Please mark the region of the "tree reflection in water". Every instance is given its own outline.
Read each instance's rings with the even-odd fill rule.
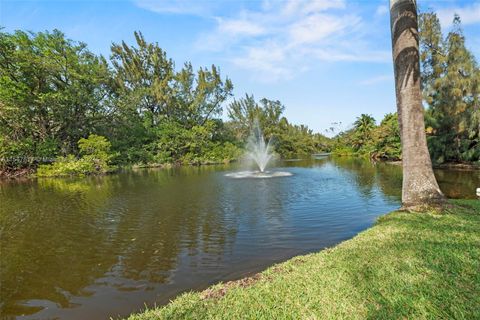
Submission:
[[[224,173],[240,169],[226,166],[199,167],[129,171],[110,176],[79,179],[45,179],[0,183],[1,313],[8,318],[24,314],[36,318],[90,319],[129,314],[142,308],[144,304],[165,303],[173,296],[185,290],[203,288],[215,282],[239,277],[295,255],[318,250],[352,236],[370,225],[377,216],[398,207],[401,193],[401,167],[349,158],[327,158],[320,160],[310,160],[279,163],[281,170],[291,172],[294,176],[271,179],[229,179]],[[461,172],[442,170],[436,172],[440,185],[446,194],[453,197],[475,197],[475,188],[480,186],[480,172]]]

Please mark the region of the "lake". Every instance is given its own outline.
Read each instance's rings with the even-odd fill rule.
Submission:
[[[344,158],[326,158],[317,160],[289,161],[279,162],[269,170],[291,172],[292,176],[267,179],[233,179],[225,175],[242,169],[237,165],[132,170],[109,176],[72,179],[44,179],[0,182],[0,261],[1,289],[0,314],[7,319],[102,319],[130,314],[149,306],[164,304],[181,292],[202,289],[213,283],[241,278],[296,255],[308,253],[332,246],[371,226],[377,217],[399,207],[401,190],[401,167],[382,163],[373,164],[365,160]],[[480,187],[480,171],[437,170],[436,174],[442,189],[450,198],[475,198],[475,188]]]

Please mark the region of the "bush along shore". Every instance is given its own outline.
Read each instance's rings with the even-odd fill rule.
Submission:
[[[128,320],[162,319],[408,319],[478,319],[480,307],[480,216],[480,200],[455,200],[441,213],[435,212],[421,213],[397,211],[380,217],[375,225],[352,239],[320,252],[298,257],[273,266],[263,272],[248,278],[215,285],[201,292],[185,293],[167,305],[129,316]]]

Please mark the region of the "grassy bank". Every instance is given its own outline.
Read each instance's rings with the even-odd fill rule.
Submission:
[[[297,257],[272,267],[261,273],[249,278],[214,286],[202,292],[184,294],[166,306],[130,316],[129,320],[152,319],[375,319],[480,319],[480,200],[459,200],[452,203],[452,207],[442,214],[429,214],[394,212],[380,218],[376,225],[348,241],[344,242],[333,248],[309,255]]]

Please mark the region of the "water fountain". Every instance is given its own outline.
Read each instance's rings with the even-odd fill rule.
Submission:
[[[233,178],[267,178],[291,176],[292,174],[288,172],[274,171],[266,171],[265,169],[274,156],[272,145],[272,139],[270,138],[267,143],[257,120],[255,121],[254,126],[246,144],[246,158],[254,162],[258,169],[253,171],[243,171],[226,174],[226,176]]]
[[[272,159],[273,155],[271,144],[272,139],[269,140],[267,144],[265,140],[262,131],[257,121],[255,124],[247,143],[247,156],[256,163],[259,169],[260,173],[264,173],[268,162]]]

